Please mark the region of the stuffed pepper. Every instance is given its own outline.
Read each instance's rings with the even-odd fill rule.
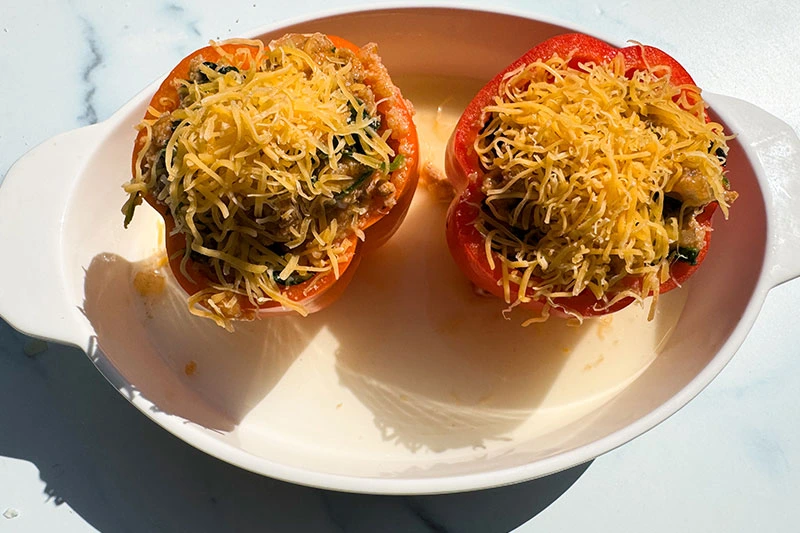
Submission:
[[[290,34],[265,46],[261,41],[237,40],[215,43],[188,56],[169,74],[152,99],[136,138],[132,160],[132,180],[123,187],[129,196],[123,208],[126,227],[143,199],[165,219],[167,255],[173,275],[187,293],[190,312],[229,328],[232,320],[248,320],[267,313],[297,312],[304,315],[323,308],[339,296],[353,274],[363,251],[379,246],[395,232],[408,209],[417,181],[418,142],[410,107],[392,81],[373,43],[360,48],[335,36]]]
[[[450,139],[446,159],[447,176],[458,192],[447,216],[447,242],[455,261],[478,289],[503,299],[511,307],[520,306],[536,310],[535,321],[552,315],[577,318],[608,314],[652,295],[651,317],[658,296],[684,283],[704,261],[711,240],[712,214],[718,208],[726,218],[737,193],[730,190],[725,170],[729,138],[721,125],[709,120],[701,92],[685,69],[667,54],[653,47],[636,44],[619,49],[584,34],[557,35],[533,48],[490,81],[469,104]]]

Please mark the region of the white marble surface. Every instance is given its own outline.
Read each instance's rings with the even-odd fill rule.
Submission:
[[[773,289],[746,343],[719,377],[687,407],[648,434],[590,463],[547,478],[515,486],[466,494],[429,497],[385,497],[350,495],[299,487],[250,474],[198,452],[151,423],[110,387],[81,351],[54,345],[34,356],[25,355],[38,345],[0,321],[0,532],[276,531],[281,532],[463,531],[468,532],[597,531],[700,532],[797,531],[800,512],[800,420],[795,405],[800,384],[800,330],[797,325],[800,280]],[[264,0],[103,2],[32,0],[0,3],[0,177],[26,151],[52,135],[105,118],[184,55],[212,38],[222,38],[331,7],[321,0],[299,0],[276,7]],[[800,75],[800,4],[787,0],[631,2],[623,0],[505,1],[493,4],[571,22],[618,40],[632,39],[662,47],[678,57],[705,90],[745,99],[780,117],[800,133],[800,100],[796,97]],[[478,7],[486,2],[467,0],[445,4]],[[339,6],[356,5],[360,2],[342,1]]]

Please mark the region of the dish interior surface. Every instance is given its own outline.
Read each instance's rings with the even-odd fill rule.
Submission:
[[[164,265],[163,226],[154,210],[142,206],[128,230],[122,230],[123,182],[128,181],[134,128],[145,110],[145,103],[127,108],[77,180],[65,210],[62,244],[65,284],[89,321],[98,347],[93,357],[109,361],[130,386],[123,393],[150,402],[153,417],[187,423],[187,434],[201,434],[247,456],[246,467],[270,474],[269,463],[340,476],[416,479],[468,475],[530,465],[575,451],[575,461],[591,458],[577,453],[661,408],[706,367],[734,330],[754,291],[764,256],[766,221],[759,183],[740,145],[732,141],[729,179],[740,194],[729,221],[717,220],[711,249],[703,267],[684,288],[662,296],[655,319],[647,322],[647,308],[636,306],[576,328],[556,320],[523,328],[524,313],[516,310],[506,319],[501,301],[476,296],[449,256],[444,236],[445,202],[420,185],[405,224],[387,245],[365,258],[343,298],[327,309],[308,317],[277,317],[237,325],[234,335],[188,313],[183,294]],[[403,95],[415,104],[423,160],[442,170],[444,146],[463,107],[489,78],[531,46],[567,29],[515,16],[442,9],[373,11],[325,18],[262,36],[266,41],[289,31],[335,33],[361,45],[374,40]],[[548,473],[547,465],[518,474],[520,479]]]

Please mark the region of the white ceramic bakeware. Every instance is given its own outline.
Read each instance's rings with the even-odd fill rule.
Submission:
[[[717,375],[745,338],[769,289],[800,274],[800,222],[795,204],[800,197],[800,141],[785,123],[748,103],[707,93],[713,116],[735,133],[728,164],[730,181],[740,195],[727,222],[718,217],[709,257],[687,286],[664,297],[654,322],[638,307],[578,329],[556,322],[522,329],[519,319],[504,320],[496,301],[476,298],[449,258],[443,236],[444,206],[419,190],[405,225],[389,244],[364,260],[345,296],[329,309],[307,318],[281,317],[240,325],[233,335],[188,314],[180,291],[166,272],[152,269],[160,256],[160,222],[154,211],[142,206],[128,231],[122,228],[123,182],[128,181],[134,129],[157,85],[152,84],[105,122],[56,136],[29,152],[12,167],[0,188],[0,315],[22,333],[82,347],[108,381],[151,419],[196,448],[251,471],[302,484],[363,493],[442,493],[497,486],[546,475],[591,459],[638,436],[680,409]],[[320,31],[340,35],[360,45],[374,40],[398,84],[418,107],[425,153],[437,164],[450,119],[472,91],[537,42],[575,28],[500,12],[421,7],[338,13],[271,28],[250,35],[268,40],[288,32]],[[166,278],[165,290],[147,292],[136,275]]]

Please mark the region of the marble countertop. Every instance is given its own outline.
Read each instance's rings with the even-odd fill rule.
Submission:
[[[162,430],[125,401],[100,375],[80,350],[32,340],[0,321],[0,532],[257,531],[291,532],[455,531],[466,532],[598,531],[699,532],[791,531],[800,519],[800,419],[793,407],[800,385],[800,331],[796,324],[800,279],[773,288],[749,337],[722,374],[687,407],[642,437],[591,462],[552,476],[513,486],[463,494],[416,497],[363,496],[305,488],[251,474],[203,454]],[[30,0],[0,4],[0,179],[22,154],[50,136],[104,119],[189,52],[211,39],[238,35],[259,27],[329,8],[322,0],[297,0],[275,9],[264,0],[193,1],[148,0],[125,2]],[[778,116],[800,133],[800,101],[795,96],[800,78],[799,4],[788,0],[735,2],[588,0],[505,1],[493,2],[498,8],[563,20],[618,40],[633,39],[667,49],[683,63],[705,90],[744,99]],[[439,5],[482,7],[481,0],[463,0]],[[342,0],[336,7],[368,3]],[[368,5],[403,5],[375,0]]]

